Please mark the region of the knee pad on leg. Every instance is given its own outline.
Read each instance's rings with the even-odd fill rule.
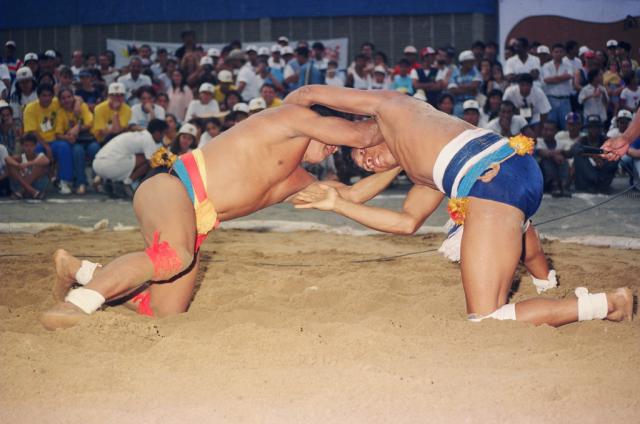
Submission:
[[[578,299],[578,320],[581,321],[599,319],[603,319],[607,317],[608,313],[608,305],[606,293],[590,294],[586,288],[582,287],[578,287],[575,291],[575,294]]]
[[[131,299],[132,303],[137,304],[137,313],[141,315],[145,315],[153,317],[154,315],[150,302],[151,302],[151,296],[150,291],[147,290],[138,294]]]
[[[483,316],[476,314],[469,314],[468,320],[474,322],[480,322],[488,318],[492,318],[498,320],[516,320],[516,315],[515,304],[505,304],[489,315]]]
[[[168,242],[159,242],[159,232],[155,231],[153,237],[153,244],[144,251],[148,256],[153,264],[154,268],[154,281],[161,281],[166,280],[174,276],[183,270],[183,264],[181,259],[175,250],[170,246]]]

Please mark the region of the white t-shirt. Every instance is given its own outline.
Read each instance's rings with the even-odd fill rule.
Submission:
[[[327,77],[325,79],[325,84],[329,86],[340,87],[344,87],[345,82],[343,78],[340,73],[336,73],[336,74],[333,78]]]
[[[563,138],[559,140],[555,136],[556,145],[554,148],[550,148],[544,140],[543,138],[537,138],[536,145],[536,149],[554,150],[569,151],[574,144],[568,139]]]
[[[162,145],[161,143],[156,143],[152,136],[147,130],[122,133],[111,140],[97,152],[96,159],[108,159],[115,160],[128,158],[137,154],[143,154],[148,161],[152,156]]]
[[[351,76],[352,74],[353,80],[353,89],[368,90],[371,86],[371,79],[372,81],[370,74],[365,74],[364,78],[358,75],[355,71],[349,72]]]
[[[256,97],[259,97],[260,93],[259,94],[262,79],[256,74],[252,66],[248,63],[241,68],[238,74],[237,80],[237,84],[243,82],[246,84],[241,94],[244,100],[248,101]]]
[[[539,70],[541,69],[539,58],[530,54],[528,54],[527,58],[524,63],[520,59],[517,55],[510,57],[506,62],[504,74],[506,75],[515,74],[529,73],[535,69]]]
[[[387,79],[389,78],[385,78],[383,82],[381,83],[376,82],[372,77],[369,88],[371,90],[391,90],[391,82]]]
[[[588,84],[580,90],[578,98],[578,102],[583,105],[583,115],[585,118],[591,115],[598,115],[603,122],[607,119],[607,115],[606,107],[602,101],[603,95],[608,102],[608,97],[606,89],[602,86],[599,86],[601,95],[597,97],[586,98],[590,96],[595,92],[595,86]]]
[[[633,111],[637,109],[640,104],[640,86],[638,86],[634,92],[629,87],[625,87],[622,91],[620,95],[620,100],[624,103],[622,104]]]
[[[518,85],[512,85],[506,89],[502,100],[509,100],[514,103],[514,105],[520,109],[520,115],[532,124],[540,122],[540,114],[546,114],[552,109],[547,98],[542,89],[536,86],[532,86],[530,94],[525,98],[521,95],[520,90]]]
[[[213,98],[209,103],[205,105],[200,102],[200,100],[193,100],[190,102],[185,115],[185,122],[189,121],[194,117],[198,117],[202,118],[211,117],[220,112],[218,102]]]
[[[146,128],[150,120],[150,115],[142,110],[142,104],[139,103],[131,107],[131,118],[128,125],[137,125]],[[155,118],[156,119],[164,120],[166,114],[164,108],[156,104],[153,105]]]
[[[511,121],[510,130],[511,134],[514,135],[519,134],[524,127],[527,126],[527,121],[519,115],[514,115]],[[499,117],[492,119],[487,125],[486,128],[498,134],[502,134],[502,130],[499,121]]]
[[[565,75],[566,74],[573,77],[573,68],[570,62],[563,60],[557,68],[553,61],[549,61],[542,66],[541,75],[542,82],[546,78]],[[551,84],[553,83],[544,83],[544,91],[548,96],[563,97],[567,97],[571,95],[572,91],[572,78],[560,83]]]
[[[126,95],[128,103],[131,105],[135,104],[139,102],[135,95],[135,91],[139,88],[143,86],[151,86],[152,82],[150,78],[144,74],[140,74],[136,80],[133,79],[130,73],[119,77],[117,81],[124,84],[127,91],[127,95]]]

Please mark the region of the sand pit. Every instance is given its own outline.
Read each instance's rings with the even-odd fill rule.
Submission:
[[[53,275],[51,256],[56,247],[65,247],[76,255],[102,260],[142,247],[138,232],[86,232],[53,229],[34,235],[0,235],[0,423],[188,423],[311,423],[548,422],[553,423],[638,422],[640,418],[640,322],[617,324],[599,321],[574,324],[558,329],[508,322],[467,323],[458,268],[434,253],[412,256],[390,262],[356,263],[351,261],[438,247],[442,235],[409,237],[374,236],[360,237],[304,232],[282,234],[223,230],[215,233],[203,247],[204,263],[198,291],[188,314],[154,321],[119,307],[97,313],[78,327],[49,333],[36,322],[39,313],[52,304],[50,291]],[[551,297],[572,296],[575,287],[583,284],[596,291],[626,284],[640,289],[638,252],[549,242],[544,245],[560,276],[560,287],[544,295]],[[536,295],[529,278],[522,274],[515,301]]]

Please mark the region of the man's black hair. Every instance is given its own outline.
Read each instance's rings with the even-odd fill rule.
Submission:
[[[529,46],[529,42],[528,38],[524,37],[518,37],[517,39],[520,44],[521,44],[523,48],[527,49]]]
[[[325,47],[323,43],[318,41],[317,41],[313,43],[312,48],[312,49],[316,50],[315,49],[325,50]]]
[[[302,46],[297,48],[296,47],[295,53],[303,57],[308,58],[310,53],[308,47]]]
[[[48,91],[49,92],[53,95],[54,93],[54,89],[53,85],[45,83],[39,84],[36,91],[38,97],[39,96],[44,92]]]
[[[569,51],[573,49],[579,45],[577,41],[573,40],[568,40],[565,44],[565,48],[568,52]]]
[[[23,144],[25,142],[30,142],[36,144],[38,143],[38,140],[35,134],[33,133],[28,133],[24,135],[23,136],[21,140]]]
[[[140,98],[144,92],[145,94],[145,92],[149,94],[154,98],[156,98],[157,94],[156,90],[151,86],[146,85],[144,86],[139,87],[136,93],[136,97]]]
[[[478,40],[474,42],[471,47],[472,49],[475,48],[480,48],[485,49],[486,47],[485,43],[479,40]]]
[[[600,73],[600,69],[592,69],[588,72],[587,76],[587,80],[589,84],[593,83],[593,82],[597,77]]]
[[[524,83],[533,84],[533,78],[531,74],[527,73],[523,73],[518,75],[518,83]]]
[[[147,128],[148,132],[152,134],[155,132],[161,132],[165,131],[168,127],[168,124],[163,120],[157,119],[153,119],[148,122]]]
[[[557,48],[559,48],[565,50],[565,46],[563,44],[559,43],[556,43],[552,45],[551,50],[552,51]]]

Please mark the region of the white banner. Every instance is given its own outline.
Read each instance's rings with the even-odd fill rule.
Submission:
[[[150,46],[154,52],[160,48],[164,48],[171,54],[182,45],[179,43],[171,43],[148,41],[133,40],[113,39],[106,39],[107,49],[115,52],[116,67],[120,68],[128,64],[130,53],[145,43]],[[333,39],[307,40],[310,46],[317,41],[323,42],[325,48],[325,57],[337,61],[340,69],[345,69],[349,66],[348,49],[348,38],[337,38]],[[270,48],[276,42],[243,42],[244,47],[251,45]],[[216,48],[220,50],[228,43],[212,44],[203,43],[202,46],[206,52],[210,48]],[[297,45],[297,41],[290,41],[289,45],[293,47]]]

